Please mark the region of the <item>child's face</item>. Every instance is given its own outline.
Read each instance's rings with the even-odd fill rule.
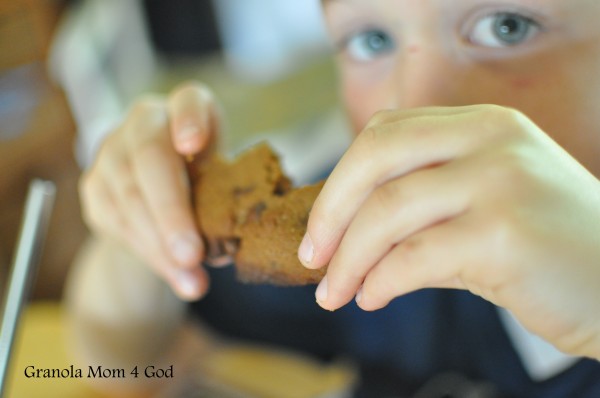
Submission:
[[[600,55],[600,0],[323,0],[328,27],[338,51],[343,93],[355,130],[359,131],[374,112],[383,109],[439,105],[446,106],[488,103],[510,106],[523,111],[563,146],[596,174],[600,175]]]

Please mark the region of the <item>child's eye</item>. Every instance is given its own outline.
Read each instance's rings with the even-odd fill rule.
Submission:
[[[522,43],[532,38],[540,31],[540,25],[531,19],[517,13],[503,12],[486,16],[478,20],[475,24],[469,37],[470,41],[475,44],[496,48],[503,47],[514,46]]]
[[[351,36],[344,41],[343,46],[344,49],[349,56],[356,61],[363,62],[369,61],[386,54],[393,50],[395,46],[393,39],[384,31],[374,29],[357,33]]]

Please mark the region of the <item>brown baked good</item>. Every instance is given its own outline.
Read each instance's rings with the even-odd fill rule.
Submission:
[[[226,254],[234,257],[238,278],[248,283],[269,283],[279,285],[302,285],[320,282],[325,270],[307,270],[297,259],[297,250],[305,231],[309,213],[313,203],[322,187],[322,183],[295,189],[291,187],[290,179],[283,173],[277,156],[267,144],[261,144],[245,152],[232,162],[227,161],[218,155],[214,155],[200,162],[192,182],[197,220],[205,240],[209,258]]]

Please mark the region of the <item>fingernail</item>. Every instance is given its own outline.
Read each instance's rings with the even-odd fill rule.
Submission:
[[[189,273],[184,271],[180,271],[177,276],[177,282],[179,291],[187,297],[192,298],[196,298],[199,294],[199,285],[197,280]]]
[[[186,124],[180,128],[177,134],[177,138],[182,141],[186,141],[197,136],[199,132],[199,128],[194,124],[190,123]]]
[[[172,253],[175,259],[181,265],[193,265],[196,260],[199,248],[199,244],[198,239],[191,235],[183,235],[175,238],[172,244]]]
[[[321,306],[327,300],[328,292],[327,280],[327,276],[325,276],[321,281],[318,286],[315,293],[317,303],[318,302]]]
[[[177,133],[177,145],[181,150],[185,150],[189,148],[192,149],[195,143],[198,139],[200,130],[195,124],[185,124]]]
[[[361,286],[357,292],[355,298],[356,303],[360,304],[361,300],[362,300],[363,290],[363,286]]]
[[[300,260],[304,266],[309,266],[313,259],[314,255],[314,247],[311,239],[308,233],[306,233],[303,238],[298,250],[298,255]]]

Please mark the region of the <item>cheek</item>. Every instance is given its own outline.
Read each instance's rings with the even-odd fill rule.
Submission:
[[[531,65],[520,65],[526,73],[510,73],[493,75],[496,87],[486,87],[486,91],[493,94],[491,101],[519,109],[535,122],[539,127],[586,167],[598,175],[600,171],[600,162],[598,155],[600,148],[600,141],[597,137],[600,123],[600,112],[596,112],[600,88],[600,78],[594,76],[600,65],[600,57],[595,61],[582,54],[575,54],[574,51],[561,57],[539,57],[532,60]],[[538,65],[546,65],[541,70]],[[572,62],[575,58],[579,62]],[[479,87],[485,87],[483,83]]]
[[[532,77],[518,77],[511,80],[510,84],[514,89],[519,90],[525,90],[534,88],[536,84],[536,79]]]
[[[361,91],[356,87],[351,85],[345,84],[343,88],[343,96],[346,107],[351,124],[353,132],[355,135],[359,133],[363,125],[367,122],[366,117],[363,106],[361,106],[362,101],[360,95]]]
[[[342,81],[342,93],[352,127],[355,135],[359,134],[375,112],[383,109],[388,108],[386,98],[384,93],[377,89],[375,85],[361,84],[360,79],[350,78],[346,75]]]

